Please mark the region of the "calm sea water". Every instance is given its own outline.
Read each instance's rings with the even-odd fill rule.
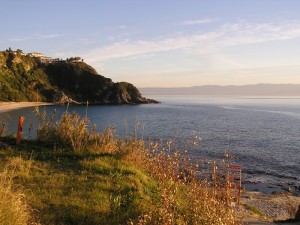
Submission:
[[[70,112],[75,111],[84,116],[87,114],[92,123],[97,124],[98,129],[102,130],[109,126],[115,127],[118,134],[122,136],[133,134],[137,126],[139,137],[165,143],[172,139],[172,149],[188,150],[187,154],[195,161],[206,158],[214,160],[223,159],[225,150],[235,157],[234,163],[242,165],[245,179],[254,182],[261,182],[276,185],[288,184],[292,186],[300,186],[300,98],[245,98],[229,97],[225,98],[217,97],[182,96],[147,96],[161,101],[161,104],[108,106],[74,106],[67,108],[63,106],[54,106],[40,107],[50,113],[56,109],[60,113],[66,110]],[[34,137],[34,131],[28,132],[29,123],[36,124],[32,108],[25,108],[0,114],[0,120],[8,124],[9,132],[15,132],[17,125],[17,119],[20,114],[26,117],[25,136]]]

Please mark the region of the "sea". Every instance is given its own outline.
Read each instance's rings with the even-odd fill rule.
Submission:
[[[73,112],[89,118],[91,124],[95,124],[100,132],[109,127],[113,128],[119,137],[124,138],[136,135],[146,141],[156,142],[172,151],[181,151],[195,163],[206,164],[206,169],[214,161],[220,162],[226,160],[231,164],[241,166],[243,182],[248,189],[271,193],[283,191],[300,192],[300,97],[217,97],[162,95],[147,96],[162,102],[158,104],[128,105],[116,105],[64,106],[41,106],[40,111],[44,110],[50,115],[55,111],[58,115],[66,111]],[[18,119],[21,115],[25,117],[24,134],[27,138],[35,138],[37,122],[33,107],[29,107],[0,113],[0,122],[7,124],[7,134],[16,132]]]

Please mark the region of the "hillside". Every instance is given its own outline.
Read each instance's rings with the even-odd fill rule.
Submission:
[[[0,101],[39,101],[61,103],[79,103],[89,101],[90,104],[130,104],[153,103],[157,103],[155,100],[147,99],[142,96],[137,88],[130,83],[122,82],[115,83],[110,79],[98,74],[95,69],[85,63],[81,60],[76,60],[76,58],[72,58],[68,60],[56,60],[52,62],[44,61],[50,57],[41,58],[33,56],[29,54],[25,54],[20,50],[14,51],[10,50],[0,51]]]
[[[226,86],[210,85],[189,87],[175,88],[141,88],[141,92],[146,95],[146,94],[151,95],[160,95],[158,94],[167,95],[194,95],[217,96],[300,96],[300,84],[256,84],[252,85],[244,85],[238,86],[232,85]]]

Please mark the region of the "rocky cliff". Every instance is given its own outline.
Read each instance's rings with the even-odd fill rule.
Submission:
[[[0,101],[40,101],[60,103],[77,103],[89,101],[90,104],[132,104],[157,103],[157,101],[143,97],[135,86],[129,83],[123,82],[115,83],[110,79],[98,74],[96,70],[82,61],[76,60],[60,60],[52,62],[44,62],[39,58],[24,54],[21,50],[15,51],[7,50],[0,52]]]

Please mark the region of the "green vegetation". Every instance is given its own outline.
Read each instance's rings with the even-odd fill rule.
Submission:
[[[266,215],[258,209],[256,207],[246,204],[244,204],[245,209],[246,209],[252,212],[253,213],[258,215],[262,217],[266,217]]]
[[[103,77],[97,73],[95,69],[88,65],[79,57],[71,57],[65,61],[61,60],[53,61],[52,63],[44,62],[39,58],[26,55],[20,50],[14,51],[10,49],[5,51],[0,51],[0,101],[37,101],[52,102],[56,101],[61,103],[76,102],[87,102],[101,104],[126,104],[151,103],[156,101],[142,97],[138,89],[132,85],[126,82],[114,83],[111,79]],[[56,99],[56,94],[64,92],[70,100],[61,101]]]
[[[51,117],[36,110],[39,120],[37,140],[32,141],[24,140],[20,146],[14,146],[15,138],[5,137],[0,140],[10,146],[6,149],[0,150],[0,174],[4,174],[12,180],[14,184],[11,194],[22,192],[27,203],[22,202],[24,216],[28,220],[23,224],[28,224],[32,221],[43,224],[177,224],[239,224],[236,220],[230,202],[232,198],[226,189],[211,185],[209,181],[197,179],[195,173],[198,169],[197,165],[192,165],[189,160],[177,152],[171,153],[157,143],[147,143],[134,137],[122,140],[115,135],[112,129],[107,129],[102,133],[96,132],[96,128],[92,129],[86,129],[91,126],[86,118],[81,118],[76,114],[65,113],[57,122]],[[11,221],[4,224],[15,224]],[[20,191],[15,193],[13,188]],[[0,202],[0,208],[4,207]],[[2,218],[0,213],[0,225]]]
[[[51,89],[51,85],[44,71],[44,68],[39,66],[39,63],[37,59],[22,55],[20,51],[15,54],[11,51],[2,51],[0,54],[0,84],[1,88],[0,97],[0,101],[46,101],[49,96],[45,94]]]
[[[53,150],[41,145],[30,142],[25,142],[17,149],[2,151],[1,157],[6,163],[6,172],[10,177],[14,177],[14,183],[22,187],[27,202],[30,206],[33,219],[43,224],[123,224],[130,219],[134,219],[144,211],[151,208],[150,200],[158,197],[158,192],[156,184],[154,180],[149,178],[143,171],[133,166],[110,155],[90,154],[83,156],[75,155],[73,152],[59,149]],[[0,208],[9,206],[1,201]],[[25,210],[25,215],[29,214]],[[9,212],[9,216],[14,215]],[[2,215],[0,215],[0,220],[2,220]],[[8,224],[17,224],[13,222]],[[18,224],[27,224],[24,222]]]

